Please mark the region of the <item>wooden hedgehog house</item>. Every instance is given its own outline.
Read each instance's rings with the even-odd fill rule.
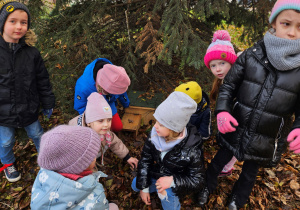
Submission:
[[[142,125],[154,125],[155,119],[153,116],[155,109],[163,100],[163,94],[159,93],[152,94],[148,93],[144,93],[140,91],[129,91],[128,94],[130,101],[130,105],[129,107],[125,109],[125,112],[122,118],[123,128],[124,131],[128,131],[135,132],[136,137],[137,136],[139,129]]]

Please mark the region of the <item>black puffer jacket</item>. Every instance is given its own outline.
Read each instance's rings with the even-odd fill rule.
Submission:
[[[28,46],[23,39],[20,39],[19,43],[14,46],[14,50],[13,51],[0,35],[0,126],[23,127],[29,125],[38,119],[38,113],[41,102],[44,109],[50,109],[54,107],[55,103],[55,98],[52,92],[48,74],[41,56],[39,52],[36,48]]]
[[[202,151],[202,140],[196,129],[197,128],[190,124],[187,127],[187,136],[178,144],[173,148],[164,156],[163,160],[161,160],[161,152],[156,149],[154,145],[149,138],[145,143],[138,166],[137,181],[137,188],[141,190],[149,187],[151,178],[157,179],[164,176],[173,176],[176,187],[172,188],[173,192],[180,196],[191,193],[194,190],[200,190],[204,183],[204,174],[205,170]]]
[[[234,133],[220,134],[219,139],[220,143],[232,151],[238,160],[257,160],[260,164],[268,166],[271,163],[275,163],[279,162],[281,154],[286,150],[286,134],[282,134],[282,129],[285,127],[286,119],[290,120],[290,116],[295,112],[295,119],[293,128],[300,128],[300,68],[293,69],[286,71],[280,71],[275,69],[268,60],[263,39],[251,48],[245,51],[237,60],[225,78],[224,83],[220,88],[219,94],[215,110],[216,114],[222,111],[227,111],[238,121],[239,125]],[[234,98],[236,102],[233,104]]]

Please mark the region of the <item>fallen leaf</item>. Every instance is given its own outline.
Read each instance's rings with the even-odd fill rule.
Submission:
[[[276,190],[273,184],[272,183],[264,182],[264,183],[267,187],[273,191],[275,191]]]
[[[286,200],[285,196],[281,196],[280,199],[281,202],[286,205],[287,203],[286,204]]]
[[[273,171],[269,169],[264,170],[268,173],[269,178],[274,179],[272,178],[276,178],[276,176],[274,172],[275,171]]]
[[[22,187],[18,187],[13,189],[13,190],[17,192],[21,191],[22,190],[24,189]]]
[[[286,165],[286,169],[289,169],[287,170],[294,172],[292,173],[298,174],[299,173],[298,170],[295,169],[289,165]]]
[[[131,192],[127,194],[128,195],[123,196],[124,201],[125,200],[133,194]]]
[[[222,199],[218,196],[217,199],[217,203],[220,205],[224,204],[223,203]]]
[[[290,188],[294,190],[298,190],[299,188],[299,183],[295,180],[291,180],[290,184]]]

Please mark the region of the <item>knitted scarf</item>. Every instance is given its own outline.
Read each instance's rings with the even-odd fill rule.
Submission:
[[[272,65],[278,70],[284,71],[293,69],[299,67],[300,67],[300,39],[294,40],[292,40],[276,37],[274,32],[271,30],[265,34],[264,39],[265,44],[267,53],[267,56]]]
[[[186,127],[184,133],[185,135],[182,137],[172,141],[166,142],[165,138],[158,135],[155,128],[153,126],[151,133],[151,140],[153,144],[154,144],[156,149],[162,152],[165,152],[170,150],[176,145],[182,141],[186,135],[187,131],[186,132]]]

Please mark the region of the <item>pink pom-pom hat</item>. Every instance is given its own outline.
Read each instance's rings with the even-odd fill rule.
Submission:
[[[232,44],[230,43],[231,39],[229,33],[225,30],[219,30],[214,33],[212,42],[209,46],[204,57],[204,62],[206,66],[210,69],[209,65],[210,61],[215,60],[223,60],[228,62],[231,64],[233,64],[237,58],[237,57]]]

